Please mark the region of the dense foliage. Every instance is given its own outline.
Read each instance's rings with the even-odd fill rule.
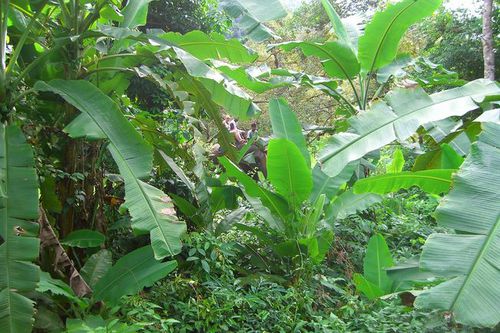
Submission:
[[[45,332],[486,332],[498,329],[500,292],[499,161],[500,139],[499,84],[482,79],[466,82],[476,74],[450,70],[418,55],[404,38],[408,30],[440,9],[441,0],[404,0],[383,5],[379,3],[323,0],[297,11],[301,16],[271,23],[287,15],[279,0],[249,0],[197,1],[104,0],[93,2],[0,0],[0,333]],[[477,36],[476,21],[464,18],[462,29]],[[344,16],[377,7],[373,17],[353,18]],[[432,40],[435,26],[419,24]],[[447,50],[435,44],[428,54],[445,54]],[[449,20],[449,14],[440,12],[434,22]],[[283,31],[285,40],[269,42]],[[237,127],[253,121],[248,132]],[[317,115],[320,104],[326,116]]]

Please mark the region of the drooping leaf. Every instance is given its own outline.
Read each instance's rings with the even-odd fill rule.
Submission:
[[[245,47],[242,43],[235,39],[227,39],[219,33],[213,32],[209,35],[201,31],[191,31],[184,35],[174,32],[170,32],[157,36],[161,38],[174,43],[194,56],[201,60],[217,59],[218,60],[227,60],[232,63],[241,64],[252,63],[258,58],[257,54]]]
[[[226,209],[233,210],[238,208],[238,197],[243,196],[240,188],[233,186],[226,185],[222,186],[212,187],[210,198],[210,205],[213,212],[216,212],[222,209]]]
[[[160,190],[146,183],[135,177],[128,167],[127,161],[123,159],[121,154],[114,146],[110,145],[109,149],[125,181],[125,198],[128,209],[132,217],[132,227],[137,234],[150,233],[151,243],[156,259],[160,260],[168,256],[172,256],[179,253],[182,247],[181,237],[186,233],[186,224],[178,220],[170,198]]]
[[[109,251],[104,249],[94,254],[90,257],[82,268],[80,273],[87,283],[94,289],[97,283],[108,271],[112,265],[112,253]]]
[[[227,79],[220,73],[185,51],[177,47],[173,47],[173,49],[179,59],[183,64],[189,74],[200,82],[210,94],[212,101],[223,107],[230,114],[239,119],[246,119],[255,115],[261,110],[253,103],[251,97],[238,87],[234,82]]]
[[[335,219],[343,219],[351,215],[365,210],[374,204],[378,203],[382,201],[382,197],[376,194],[366,193],[368,194],[356,194],[351,190],[345,192],[333,200],[332,204],[328,207],[326,212],[328,220]]]
[[[217,133],[218,142],[224,151],[225,156],[229,157],[233,161],[237,161],[238,157],[238,153],[234,146],[235,140],[234,136],[228,130],[222,121],[222,114],[217,104],[212,100],[212,96],[210,91],[204,87],[202,83],[191,77],[187,77],[185,81],[181,81],[183,83],[183,88],[191,93],[198,104],[202,105],[213,123],[214,123],[217,129]]]
[[[261,42],[276,35],[271,30],[263,24],[278,19],[288,15],[280,0],[223,0],[219,3],[225,11],[235,22],[235,26],[243,31],[243,36],[247,36],[257,42]]]
[[[500,202],[498,198],[500,163],[500,125],[493,123],[482,123],[483,131],[476,143],[472,145],[470,154],[454,178],[454,187],[436,210],[436,220],[440,226],[454,229],[461,234],[432,234],[424,246],[420,262],[421,268],[441,276],[452,277],[449,281],[425,291],[417,297],[416,306],[436,308],[452,312],[457,322],[475,327],[494,327],[500,323],[500,313],[497,308],[500,297],[500,269]]]
[[[451,177],[456,170],[452,169],[436,169],[434,170],[426,170],[414,172],[408,172],[394,173],[370,177],[358,180],[354,186],[354,193],[360,194],[363,193],[373,193],[384,194],[392,192],[396,192],[402,189],[408,189],[413,186],[417,186],[426,192],[434,194],[439,194],[446,193],[450,190],[452,183]]]
[[[296,82],[286,76],[280,77],[274,77],[270,78],[266,77],[270,75],[271,70],[266,64],[258,67],[253,67],[247,68],[239,66],[236,66],[219,61],[212,61],[212,63],[218,70],[231,79],[237,82],[240,86],[260,94],[275,88],[291,86]]]
[[[40,280],[38,285],[36,289],[39,292],[45,293],[49,292],[54,295],[58,295],[66,297],[69,300],[84,306],[84,303],[74,292],[68,284],[61,280],[52,278],[49,273],[41,271],[40,274]]]
[[[192,181],[191,181],[180,167],[176,164],[174,160],[163,152],[164,151],[159,151],[160,154],[163,159],[182,182],[187,186],[189,190],[193,193],[195,192],[195,186]]]
[[[72,247],[84,248],[97,247],[104,243],[106,237],[102,233],[95,231],[87,229],[81,229],[72,232],[68,235],[62,240],[61,239],[61,244],[66,245]]]
[[[58,94],[88,116],[88,120],[94,121],[94,127],[100,128],[100,133],[105,135],[110,142],[109,149],[113,156],[125,181],[125,185],[127,206],[132,216],[132,227],[136,233],[150,233],[153,248],[158,259],[177,254],[181,247],[180,239],[186,228],[185,224],[177,220],[168,196],[154,187],[140,180],[150,174],[152,167],[152,148],[140,135],[120,111],[116,103],[88,81],[54,80],[48,83],[38,81],[34,88],[43,91],[49,91]],[[73,137],[84,135],[85,131],[74,124],[66,128]]]
[[[225,169],[228,176],[237,179],[245,189],[244,193],[254,198],[258,198],[262,203],[266,207],[270,210],[270,212],[285,221],[287,216],[291,213],[289,206],[286,200],[268,190],[261,187],[249,176],[240,170],[236,165],[226,158],[223,157],[218,159]]]
[[[388,104],[381,102],[375,104],[371,110],[363,113],[356,117],[349,120],[353,131],[334,135],[330,142],[319,154],[319,160],[322,165],[322,170],[330,176],[335,176],[351,161],[357,160],[369,152],[378,149],[395,140],[405,140],[413,134],[423,124],[453,116],[461,116],[479,107],[474,101],[482,100],[485,96],[499,94],[500,89],[496,83],[483,80],[477,80],[460,87],[445,91],[429,96],[421,89],[396,90],[387,96]]]
[[[330,42],[322,43],[293,41],[277,44],[276,46],[286,51],[290,51],[299,47],[305,56],[316,56],[321,60],[324,70],[330,77],[344,79],[355,77],[359,72],[360,68],[357,58],[352,49],[348,46],[339,42]]]
[[[100,135],[104,134],[119,151],[136,177],[143,178],[148,176],[152,168],[152,156],[153,150],[151,146],[142,139],[140,135],[130,123],[122,114],[118,106],[112,99],[105,95],[96,87],[88,81],[53,80],[49,82],[37,82],[34,87],[39,91],[47,91],[52,92],[61,96],[68,102],[87,115],[87,122],[92,121],[100,130]],[[86,132],[73,123],[65,129],[75,138],[80,137]],[[77,117],[75,121],[82,125],[85,123],[80,119],[86,119]]]
[[[177,261],[160,262],[156,260],[151,246],[145,246],[130,253],[119,259],[116,264],[96,283],[93,296],[95,300],[101,300],[116,304],[122,296],[134,294],[140,291],[145,287],[149,287],[155,282],[171,273],[177,266]]]
[[[313,177],[313,188],[310,199],[311,202],[315,202],[321,194],[325,194],[327,198],[331,200],[337,193],[341,188],[341,186],[351,179],[357,166],[357,162],[353,162],[346,166],[341,172],[341,173],[334,177],[330,177],[324,173],[319,165],[316,165],[313,169],[312,173]]]
[[[268,178],[278,193],[285,197],[292,206],[296,208],[300,207],[301,203],[308,198],[312,190],[313,185],[311,168],[310,168],[298,147],[292,142],[286,139],[272,139],[268,145],[268,155],[267,162]]]
[[[22,294],[34,291],[39,279],[39,267],[32,263],[39,255],[38,225],[32,221],[38,219],[38,199],[37,178],[34,166],[33,153],[31,147],[27,144],[24,136],[19,128],[13,125],[7,126],[0,124],[0,272],[0,332],[11,333],[18,333],[31,332],[34,311],[33,302]]]
[[[389,64],[395,59],[401,38],[409,27],[420,20],[432,14],[440,5],[443,0],[404,0],[390,5],[383,11],[377,12],[365,29],[365,33],[359,40],[359,47],[358,54],[362,72],[368,73]]]
[[[269,103],[269,114],[273,130],[273,137],[281,139],[286,139],[294,143],[301,152],[308,166],[310,166],[310,157],[305,138],[302,132],[302,128],[295,114],[291,109],[285,99],[281,98],[280,99],[274,98]]]

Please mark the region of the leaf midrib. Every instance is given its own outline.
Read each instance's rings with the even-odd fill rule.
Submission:
[[[372,72],[374,68],[381,49],[389,33],[396,21],[404,12],[414,5],[418,3],[418,0],[414,1],[404,8],[391,20],[390,24],[386,30],[384,32],[382,39],[379,44],[372,63],[370,67],[370,71],[368,72]]]
[[[452,97],[448,98],[435,103],[432,100],[432,96],[429,96],[432,102],[422,107],[420,107],[408,113],[404,114],[399,117],[394,118],[388,121],[365,133],[360,134],[358,133],[351,133],[359,136],[357,137],[339,149],[319,159],[323,162],[328,160],[334,157],[344,151],[348,149],[354,144],[369,136],[373,133],[384,128],[389,125],[394,124],[416,113],[418,113],[427,108],[447,103],[452,100],[456,99],[465,98],[471,99],[471,95],[464,95],[466,96]],[[392,107],[390,107],[390,111],[397,116]],[[367,112],[374,112],[372,110]],[[420,127],[423,124],[419,124]],[[343,132],[342,134],[347,132]]]

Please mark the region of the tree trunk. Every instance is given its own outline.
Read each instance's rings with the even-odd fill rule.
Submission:
[[[492,80],[496,79],[495,78],[495,59],[493,41],[492,20],[493,0],[484,0],[483,19],[483,47],[484,69],[484,78]]]

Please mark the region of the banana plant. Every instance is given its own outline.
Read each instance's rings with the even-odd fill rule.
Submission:
[[[449,146],[444,153],[452,157],[440,161],[446,165],[453,165],[456,169],[433,169],[422,171],[389,174],[358,181],[354,186],[355,192],[361,193],[368,192],[385,193],[392,192],[415,185],[421,187],[424,191],[435,194],[448,193],[442,200],[435,214],[438,225],[454,230],[447,234],[432,234],[425,243],[420,258],[412,259],[392,267],[386,264],[383,274],[395,283],[402,284],[413,282],[431,286],[417,294],[415,305],[419,307],[440,309],[451,312],[457,322],[475,327],[496,327],[500,321],[497,303],[500,293],[497,282],[500,277],[498,273],[499,257],[497,252],[499,215],[498,194],[498,182],[495,176],[498,172],[498,166],[500,127],[496,119],[484,117],[479,125],[482,131],[464,162]],[[355,281],[361,291],[371,297],[382,296],[383,292],[375,293],[368,283],[358,276]]]
[[[263,234],[259,229],[240,224],[235,227],[252,232],[265,244],[269,245],[277,257],[292,258],[299,267],[304,263],[304,258],[308,258],[314,263],[321,262],[331,247],[333,240],[335,220],[366,209],[371,205],[380,201],[381,197],[375,194],[364,194],[358,195],[346,190],[345,183],[350,180],[354,172],[354,165],[350,165],[337,179],[330,179],[318,167],[312,168],[311,158],[301,126],[294,113],[284,99],[272,99],[269,106],[270,116],[274,134],[268,146],[268,178],[271,188],[259,184],[243,172],[227,158],[220,159],[227,176],[240,184],[244,195],[257,214],[266,222],[268,227],[273,231],[273,235]]]
[[[298,48],[306,56],[314,56],[320,59],[325,73],[332,79],[346,80],[353,92],[354,98],[354,105],[343,96],[342,100],[348,104],[352,110],[366,110],[369,105],[371,89],[378,71],[388,72],[387,67],[392,65],[393,61],[397,61],[397,54],[400,41],[404,34],[410,26],[433,13],[441,4],[442,0],[404,0],[388,5],[385,10],[377,12],[366,26],[362,37],[352,33],[352,29],[347,29],[342,20],[329,0],[320,0],[330,20],[335,37],[324,42],[294,41],[271,45],[288,52]],[[377,90],[382,91],[385,85],[384,81]],[[380,92],[376,92],[371,96],[376,98]],[[390,75],[386,75],[387,80]]]

